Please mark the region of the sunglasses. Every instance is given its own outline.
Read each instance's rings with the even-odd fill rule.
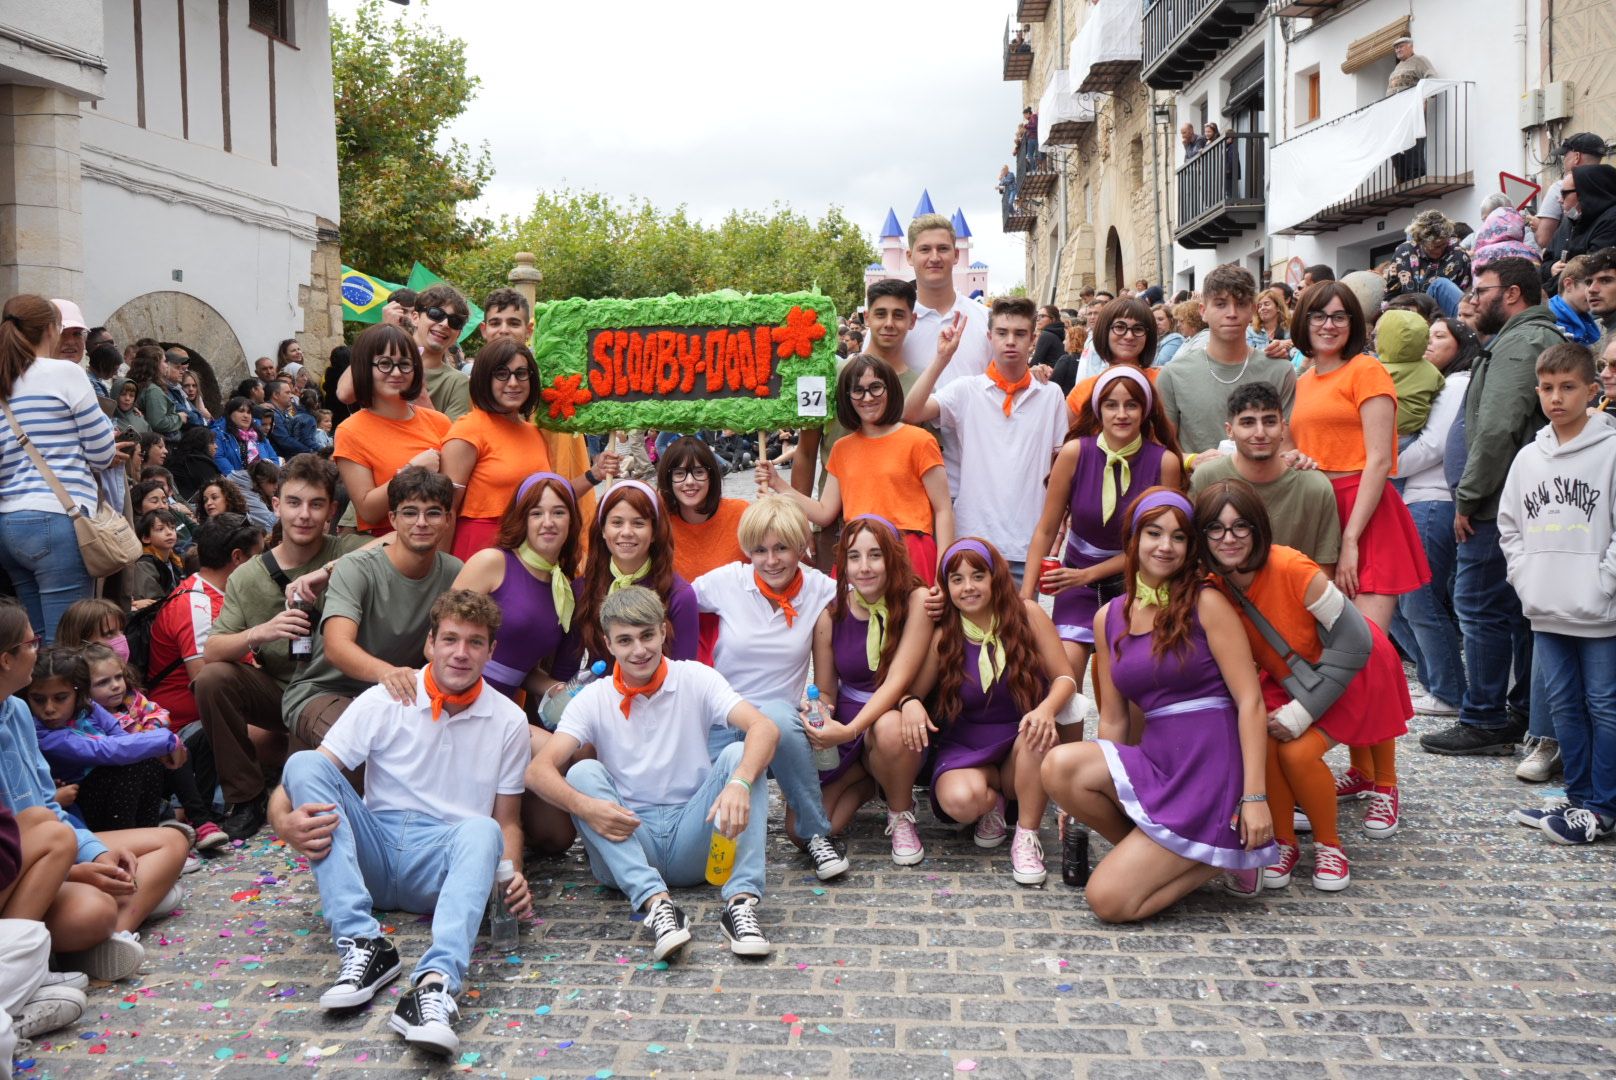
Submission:
[[[463,328],[469,320],[467,315],[450,313],[439,307],[433,307],[426,309],[417,309],[418,313],[424,314],[427,319],[432,322],[446,322],[450,328],[457,331]]]

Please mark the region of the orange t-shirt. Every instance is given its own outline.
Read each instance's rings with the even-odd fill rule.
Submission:
[[[1089,401],[1100,375],[1094,375],[1082,380],[1075,384],[1073,391],[1069,394],[1067,400],[1069,408],[1074,415],[1081,414],[1084,404]],[[1154,387],[1160,369],[1153,366],[1142,369],[1147,381]]]
[[[502,516],[522,481],[534,472],[551,471],[549,452],[540,430],[529,421],[489,413],[476,407],[452,423],[444,441],[460,440],[469,443],[477,452],[476,463],[468,479],[460,513],[461,518],[497,519]]]
[[[416,455],[427,449],[440,449],[452,423],[443,413],[413,405],[411,416],[405,420],[387,419],[366,408],[354,412],[337,427],[334,434],[333,459],[352,461],[368,468],[376,485],[384,485]],[[392,531],[385,518],[378,522],[370,522],[361,517],[356,528],[361,532],[386,533]]]
[[[1298,378],[1290,423],[1296,447],[1316,462],[1321,470],[1341,473],[1362,471],[1366,463],[1365,439],[1360,411],[1363,403],[1380,396],[1390,397],[1396,404],[1396,391],[1391,376],[1377,360],[1367,354],[1360,354],[1329,374],[1321,375],[1311,369]],[[1388,434],[1393,476],[1397,470],[1397,434],[1394,422]]]
[[[1323,653],[1317,622],[1306,606],[1305,595],[1314,576],[1321,572],[1319,566],[1298,550],[1273,544],[1266,562],[1246,590],[1246,595],[1266,619],[1299,654],[1311,662],[1316,662]],[[1272,649],[1233,595],[1231,588],[1221,575],[1213,575],[1213,580],[1239,611],[1256,662],[1277,681],[1291,674],[1281,656]]]
[[[932,469],[944,467],[941,451],[935,437],[918,427],[904,424],[887,435],[873,438],[856,431],[843,436],[833,447],[825,469],[838,480],[844,521],[870,512],[889,519],[899,530],[929,534],[933,532],[933,508],[921,478]]]
[[[748,561],[738,541],[739,520],[749,504],[743,499],[723,498],[712,517],[699,524],[687,523],[674,508],[668,517],[673,548],[674,571],[687,581],[693,581],[698,577],[727,563]]]

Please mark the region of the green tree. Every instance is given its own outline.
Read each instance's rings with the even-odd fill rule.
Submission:
[[[435,268],[479,244],[490,225],[485,221],[460,217],[459,205],[480,195],[492,174],[488,147],[473,149],[456,140],[441,137],[444,128],[467,109],[481,82],[467,71],[464,42],[426,24],[419,9],[412,17],[379,0],[367,0],[350,22],[333,18],[331,28],[344,262],[387,280],[404,281],[415,259]]]

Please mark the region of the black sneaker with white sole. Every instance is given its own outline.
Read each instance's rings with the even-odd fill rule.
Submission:
[[[644,920],[655,936],[653,960],[661,961],[681,948],[691,940],[688,916],[670,900],[665,898],[654,903]]]
[[[806,850],[814,864],[816,875],[821,880],[829,880],[846,872],[850,865],[844,844],[834,839],[819,834],[807,840]]]
[[[408,1044],[419,1049],[446,1056],[452,1055],[458,1050],[459,1040],[452,1025],[458,1017],[458,1008],[453,996],[443,983],[435,981],[422,981],[401,996],[389,1021],[389,1026],[403,1037]]]
[[[745,897],[727,903],[720,919],[720,927],[729,944],[731,952],[739,956],[758,957],[768,956],[772,947],[760,928],[756,912],[757,898]]]
[[[394,944],[386,937],[353,939],[341,938],[337,943],[341,956],[341,967],[336,982],[321,995],[319,1002],[324,1009],[352,1008],[368,1003],[381,988],[397,977],[401,970],[401,962]]]

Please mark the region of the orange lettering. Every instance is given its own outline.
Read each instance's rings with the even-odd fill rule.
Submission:
[[[725,385],[731,393],[739,390],[740,384],[740,362],[738,340],[746,340],[749,344],[750,338],[741,334],[731,334],[726,337],[723,368]]]
[[[616,396],[622,396],[639,389],[643,364],[643,340],[639,332],[631,332],[629,342],[626,366],[626,379],[617,383]]]
[[[738,339],[737,343],[739,386],[732,386],[733,389],[744,389],[750,391],[755,384],[755,367],[753,355],[752,338],[749,333],[742,332],[735,335]]]
[[[717,393],[722,387],[723,383],[728,332],[722,328],[708,331],[705,344],[706,391],[710,394]]]
[[[590,368],[589,381],[592,391],[597,397],[610,395],[612,387],[612,365],[609,350],[613,335],[612,331],[602,331],[596,336],[592,345],[592,359],[597,368]]]
[[[768,397],[770,392],[769,384],[771,379],[772,355],[773,354],[771,328],[765,326],[756,328],[755,334],[756,338],[755,361],[756,366],[754,387],[756,395],[760,397]]]
[[[667,394],[671,392],[679,385],[680,373],[678,364],[677,345],[680,335],[672,331],[662,331],[657,334],[658,346],[658,362],[656,372],[656,393]]]
[[[700,334],[680,334],[677,339],[677,359],[681,374],[679,382],[679,390],[683,393],[689,394],[694,387],[696,373],[701,364],[702,338]]]

